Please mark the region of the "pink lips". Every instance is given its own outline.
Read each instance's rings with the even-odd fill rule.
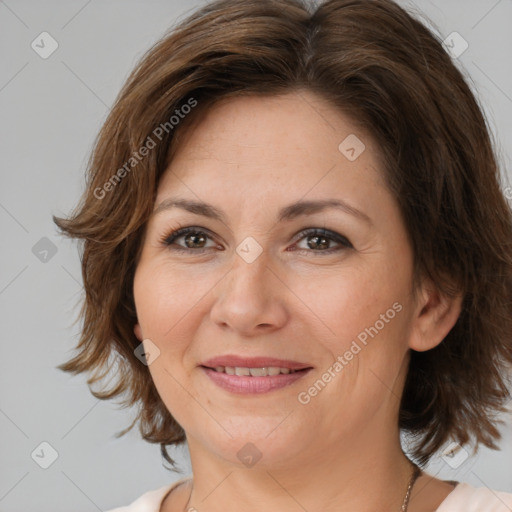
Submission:
[[[213,382],[220,387],[230,392],[240,394],[263,393],[282,388],[291,384],[300,379],[310,371],[312,367],[306,364],[295,361],[274,358],[262,357],[257,357],[249,358],[232,355],[220,356],[205,361],[200,367]],[[259,376],[248,376],[230,375],[225,373],[217,372],[214,368],[221,366],[254,368],[273,367],[288,368],[296,371],[292,373],[258,377]]]
[[[213,368],[220,366],[237,367],[262,368],[263,367],[273,367],[288,368],[292,370],[299,370],[312,367],[310,365],[296,361],[273,358],[265,357],[244,357],[233,355],[226,355],[212,358],[202,363],[202,366]]]

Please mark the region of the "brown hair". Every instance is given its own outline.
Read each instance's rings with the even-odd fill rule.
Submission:
[[[450,438],[464,445],[471,437],[493,449],[501,436],[494,413],[504,412],[509,395],[507,378],[512,362],[512,212],[505,198],[490,133],[481,109],[462,75],[435,35],[392,0],[328,0],[315,7],[304,0],[216,0],[190,15],[145,53],[127,80],[97,138],[89,163],[86,189],[71,218],[52,218],[65,235],[83,240],[82,270],[85,298],[79,316],[84,320],[77,355],[58,368],[73,373],[90,372],[90,391],[101,400],[123,395],[125,406],[139,404],[138,415],[122,436],[138,422],[143,439],[160,444],[163,457],[174,465],[165,447],[185,442],[185,433],[163,404],[146,368],[133,353],[139,342],[132,329],[137,320],[132,291],[134,273],[143,241],[145,224],[153,208],[158,182],[179,143],[179,134],[216,101],[239,95],[275,95],[303,89],[316,93],[365,128],[379,144],[385,178],[400,207],[414,252],[414,285],[426,275],[447,295],[463,292],[463,309],[454,327],[436,349],[412,353],[399,415],[399,426],[415,440],[411,454],[421,466]],[[91,385],[106,378],[114,362],[116,368],[114,384],[95,392]]]

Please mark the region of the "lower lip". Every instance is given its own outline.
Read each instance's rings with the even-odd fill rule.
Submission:
[[[240,376],[223,373],[205,367],[201,367],[211,380],[220,387],[230,392],[242,394],[265,393],[273,390],[282,388],[291,384],[304,377],[311,369],[311,368],[287,374],[281,374],[273,376],[254,377],[250,376]]]

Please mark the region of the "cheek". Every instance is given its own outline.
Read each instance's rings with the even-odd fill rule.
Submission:
[[[159,395],[172,416],[181,424],[187,424],[187,409],[191,404],[190,395],[187,391],[188,368],[183,364],[193,333],[189,331],[193,324],[190,320],[194,313],[193,306],[201,295],[195,286],[187,286],[188,281],[181,272],[166,267],[165,263],[158,265],[156,261],[141,261],[134,277],[134,296],[137,315],[144,339],[149,338],[160,350],[159,356],[147,367]]]
[[[293,289],[297,296],[307,308],[307,314],[312,320],[316,318],[319,326],[319,339],[323,337],[331,352],[343,351],[358,334],[378,322],[377,328],[382,327],[381,323],[386,320],[391,319],[381,331],[390,331],[389,327],[397,315],[398,306],[393,309],[393,304],[397,302],[401,303],[402,294],[397,283],[388,282],[387,274],[368,266],[364,268],[334,269],[322,275],[318,274],[312,279],[305,278],[297,282]],[[381,314],[385,316],[384,320],[380,319]]]
[[[382,272],[383,264],[361,268],[354,266],[348,271],[333,272],[330,279],[320,279],[315,282],[303,283],[301,293],[308,297],[308,305],[322,322],[315,322],[321,327],[316,343],[330,354],[329,360],[304,386],[302,399],[314,401],[313,408],[329,409],[327,415],[334,424],[347,409],[360,408],[364,402],[368,407],[360,411],[362,416],[373,414],[375,404],[383,403],[396,383],[396,377],[400,371],[406,346],[407,314],[408,306],[406,293],[407,283],[396,273]],[[343,410],[331,409],[326,404],[339,402],[344,404]],[[312,398],[317,392],[322,398]]]
[[[188,272],[172,267],[167,264],[156,261],[149,264],[142,264],[138,267],[134,280],[134,296],[138,319],[145,337],[152,338],[161,343],[167,339],[173,338],[173,334],[184,329],[189,324],[185,320],[189,315],[194,316],[194,307],[198,305],[201,298],[214,284],[207,275],[200,275],[196,272]]]

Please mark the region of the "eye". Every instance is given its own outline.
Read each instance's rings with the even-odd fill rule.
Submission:
[[[293,251],[297,250],[301,251],[306,250],[307,252],[328,253],[328,254],[346,249],[353,248],[353,246],[347,238],[333,231],[328,230],[324,228],[307,228],[299,233],[297,236],[299,241],[306,239],[306,244],[310,251],[302,248],[296,249],[292,249]],[[331,242],[337,242],[338,247],[327,248]]]
[[[161,243],[175,251],[182,252],[189,252],[202,253],[211,248],[215,248],[216,244],[210,247],[206,246],[207,241],[211,238],[208,231],[203,228],[195,227],[192,226],[178,229],[165,236],[161,241]],[[176,244],[175,241],[184,238],[185,247]]]

